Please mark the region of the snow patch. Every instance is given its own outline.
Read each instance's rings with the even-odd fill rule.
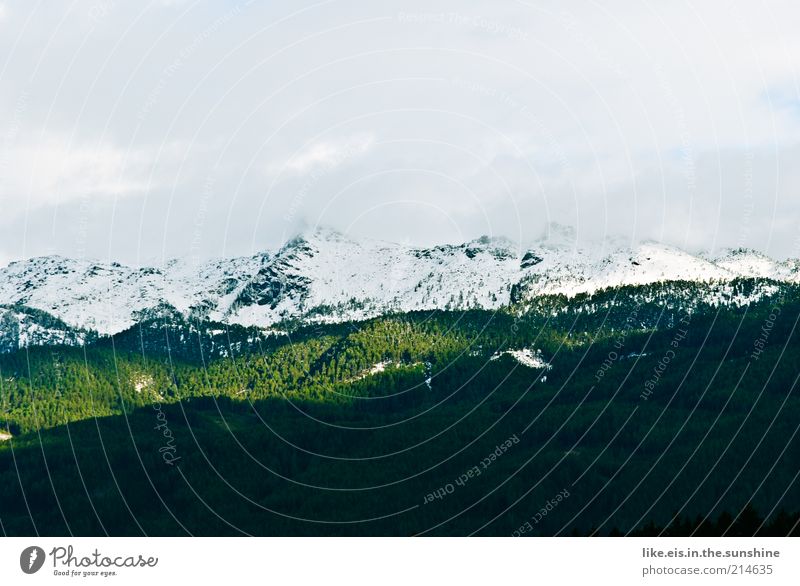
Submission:
[[[154,380],[152,376],[143,374],[135,377],[132,380],[135,392],[139,393],[152,387],[154,383]]]
[[[374,375],[385,372],[387,366],[391,365],[393,361],[390,360],[377,363],[371,367],[368,373],[370,375]]]
[[[499,359],[502,355],[509,355],[513,358],[520,364],[529,368],[537,369],[552,370],[552,365],[544,360],[540,350],[522,349],[517,350],[508,350],[496,353],[489,359],[492,361]]]

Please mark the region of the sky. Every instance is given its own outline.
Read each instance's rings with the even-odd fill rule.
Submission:
[[[634,240],[653,239],[696,251],[749,246],[779,258],[800,257],[800,41],[800,6],[790,1],[539,1],[267,2],[243,1],[0,0],[0,263],[48,254],[146,264],[174,257],[206,258],[249,254],[276,247],[300,231],[322,224],[352,235],[420,245],[466,241],[484,234],[527,242],[542,235],[551,221],[574,227],[581,241],[612,235]]]

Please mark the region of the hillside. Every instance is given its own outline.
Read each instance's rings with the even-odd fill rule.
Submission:
[[[797,399],[800,301],[796,295],[738,306],[698,306],[692,314],[637,303],[638,287],[592,295],[592,302],[612,309],[591,314],[562,310],[558,319],[531,311],[522,316],[488,311],[408,313],[361,322],[300,327],[289,334],[241,344],[253,332],[232,329],[226,356],[210,356],[203,348],[224,335],[192,331],[168,317],[85,348],[29,349],[0,357],[4,409],[12,439],[0,445],[0,514],[6,534],[230,535],[511,535],[557,494],[570,493],[529,535],[593,534],[698,530],[700,534],[755,532],[761,524],[731,525],[740,512],[753,509],[785,533],[794,525],[785,521],[799,511]],[[756,347],[766,323],[771,323],[768,341]],[[140,346],[159,338],[167,343]],[[669,368],[661,367],[671,349]]]

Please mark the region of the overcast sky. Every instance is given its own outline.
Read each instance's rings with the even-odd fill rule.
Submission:
[[[172,256],[234,256],[274,247],[305,226],[328,225],[351,234],[419,244],[461,241],[489,233],[525,242],[539,235],[549,221],[575,226],[581,239],[611,234],[661,240],[694,250],[750,246],[779,257],[800,256],[800,34],[800,7],[794,1],[430,2],[308,2],[79,0],[63,2],[0,0],[0,262],[52,253],[144,264]]]

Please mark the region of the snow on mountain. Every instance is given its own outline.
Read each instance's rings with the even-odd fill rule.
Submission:
[[[57,318],[30,308],[0,306],[0,352],[7,352],[27,347],[45,345],[56,345],[79,346],[84,344],[92,337],[91,333],[70,326]]]
[[[101,334],[114,334],[134,324],[140,314],[164,304],[172,306],[186,314],[193,312],[220,317],[219,305],[227,303],[260,266],[264,256],[206,263],[195,267],[183,261],[172,261],[162,268],[151,267],[135,268],[115,263],[108,264],[50,256],[13,263],[0,271],[0,300],[6,303],[21,305],[42,310],[60,318],[72,326],[94,330]]]
[[[800,275],[800,268],[797,260],[790,260],[782,262],[778,262],[755,250],[741,248],[737,249],[729,249],[710,259],[717,265],[735,274],[753,278],[766,278],[781,281],[797,282]]]
[[[796,261],[777,262],[752,251],[729,251],[716,257],[697,256],[667,245],[651,242],[634,244],[608,239],[590,246],[579,246],[570,230],[552,226],[547,237],[524,248],[504,239],[483,237],[467,243],[421,248],[373,240],[355,240],[328,229],[319,229],[291,240],[275,253],[197,263],[176,259],[158,267],[135,267],[50,256],[13,263],[0,271],[0,302],[42,310],[72,326],[110,335],[123,330],[160,308],[170,307],[187,316],[265,328],[285,318],[331,321],[366,318],[386,313],[436,309],[499,308],[517,300],[552,294],[576,295],[613,287],[672,281],[726,283],[740,276],[800,283],[800,264]]]
[[[789,263],[778,263],[763,256],[763,262],[742,262],[726,255],[718,260],[694,255],[672,246],[654,242],[648,242],[632,245],[609,239],[592,247],[554,248],[547,245],[533,246],[526,254],[536,262],[528,261],[530,266],[520,278],[520,287],[526,297],[556,294],[571,296],[580,293],[593,293],[600,289],[631,285],[642,285],[660,282],[689,281],[706,283],[723,282],[742,277],[767,278],[778,281],[797,282],[800,271]]]
[[[535,350],[525,348],[518,350],[509,350],[495,353],[490,359],[490,361],[496,360],[505,355],[509,355],[520,364],[529,368],[537,369],[552,370],[552,365],[543,359],[540,349]]]
[[[483,238],[461,245],[445,245],[424,249],[377,241],[355,241],[329,230],[318,230],[313,234],[293,240],[277,253],[273,261],[262,269],[231,309],[229,320],[244,325],[256,325],[268,323],[313,310],[322,321],[331,311],[357,318],[393,311],[472,307],[497,308],[509,302],[511,285],[519,271],[519,251],[507,240]]]

